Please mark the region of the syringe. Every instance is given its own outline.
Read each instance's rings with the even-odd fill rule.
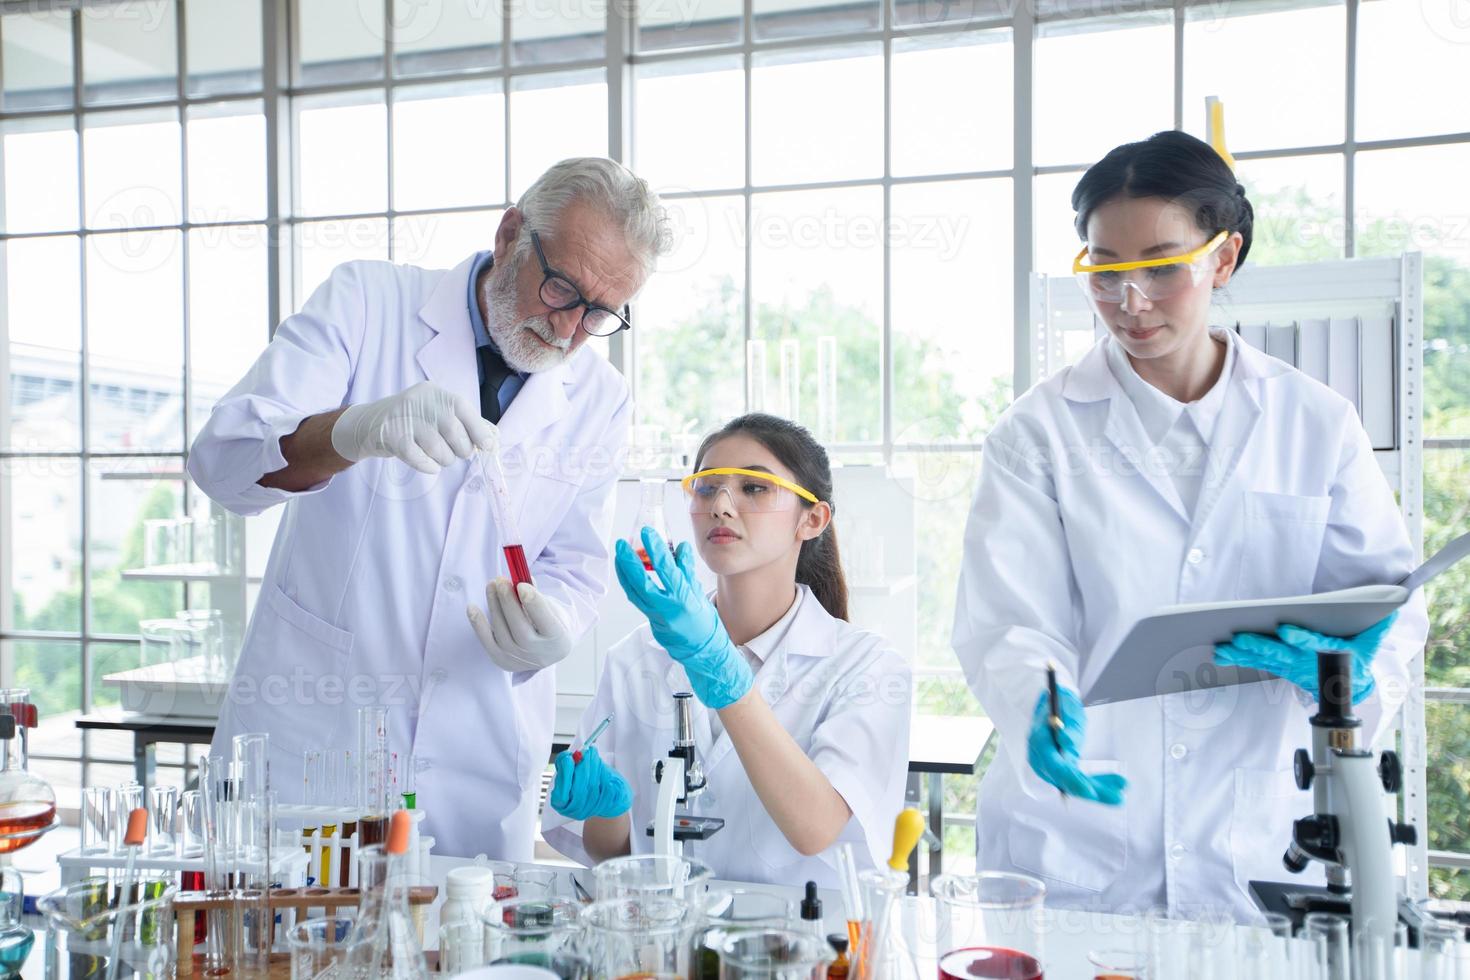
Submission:
[[[517,587],[523,583],[532,583],[529,566],[511,510],[509,494],[504,473],[497,455],[492,452],[481,451],[476,453],[491,502],[492,513],[512,584]]]

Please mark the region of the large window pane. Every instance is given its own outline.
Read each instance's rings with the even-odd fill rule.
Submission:
[[[80,251],[78,238],[67,236],[56,238],[15,239],[5,242],[5,303],[9,350],[8,394],[0,402],[0,447],[17,451],[50,452],[80,448]]]
[[[79,223],[78,203],[77,138],[71,116],[26,120],[7,120],[3,127],[5,230],[12,233],[75,229]]]
[[[131,0],[126,3],[83,5],[81,11],[83,78],[83,99],[89,102],[126,102],[169,98],[177,94],[177,32],[174,0]]]
[[[385,260],[389,258],[389,241],[387,220],[380,218],[303,222],[295,227],[297,261],[297,287],[295,308],[299,308],[336,266],[344,262],[360,259],[374,259]]]
[[[892,0],[892,11],[893,23],[901,29],[917,29],[945,24],[960,25],[981,21],[1010,20],[1015,6],[1006,0]]]
[[[877,46],[863,46],[808,52],[781,52],[756,58],[751,82],[752,182],[765,185],[881,176],[883,166],[882,115],[876,108],[882,105],[883,63]]]
[[[192,222],[236,221],[264,217],[266,212],[265,168],[266,164],[265,122],[259,102],[228,102],[207,106],[194,106],[189,109],[187,129],[189,215]]]
[[[0,625],[7,629],[80,633],[81,470],[79,460],[58,458],[22,459],[0,459],[0,526],[4,535],[0,545],[0,573],[6,577],[0,588],[7,601],[0,611]]]
[[[439,87],[414,86],[397,90],[393,110],[394,172],[394,208],[400,211],[500,203],[505,196],[505,137],[504,100],[499,80],[470,86]]]
[[[607,91],[604,71],[598,70],[570,74],[525,76],[515,79],[512,88],[511,143],[511,200],[515,200],[546,168],[563,159],[575,156],[607,156]]]
[[[892,171],[899,175],[1008,169],[1012,164],[1013,82],[1011,34],[1009,30],[894,41],[892,74]],[[969,98],[964,93],[984,93],[984,98]],[[956,97],[964,107],[957,112]]]
[[[185,0],[188,90],[191,95],[208,95],[231,92],[257,91],[262,87],[263,15],[260,0],[232,0],[223,4],[217,0]]]
[[[496,210],[419,215],[395,218],[393,224],[393,260],[397,263],[405,263],[430,268],[450,269],[476,252],[493,249],[495,233],[504,211]]]
[[[897,186],[892,189],[890,227],[894,392],[893,421],[895,442],[980,441],[993,420],[1009,401],[1013,362],[1011,180],[991,180]],[[955,302],[961,293],[972,300]]]
[[[1346,12],[1340,3],[1293,10],[1269,10],[1265,4],[1232,4],[1226,17],[1216,7],[1188,6],[1184,42],[1184,129],[1203,138],[1206,131],[1205,97],[1217,96],[1226,104],[1226,135],[1231,150],[1240,151],[1341,142],[1344,133]],[[1245,51],[1253,64],[1271,66],[1269,71],[1240,70]]]
[[[145,561],[145,521],[182,517],[182,464],[178,458],[159,457],[95,461],[88,466],[89,496],[89,548],[90,568],[89,629],[96,634],[137,634],[140,619],[172,616],[183,607],[183,586],[177,582],[140,580],[124,577],[123,572],[141,569]]]
[[[0,657],[12,665],[14,685],[29,689],[38,714],[38,728],[29,733],[29,748],[32,755],[81,756],[81,734],[74,724],[82,709],[82,686],[81,682],[82,648],[79,642],[41,641],[4,641],[0,646]]]
[[[3,36],[3,49],[0,53],[0,69],[3,73],[4,106],[12,110],[69,107],[73,101],[73,65],[72,60],[71,11],[64,9],[38,10],[5,16],[0,22],[0,32]]]
[[[300,108],[297,116],[299,185],[299,213],[306,215],[327,215],[383,211],[387,208],[386,109],[381,100],[363,103],[363,99],[381,99],[381,92],[337,97],[329,100],[299,100]]]
[[[89,646],[91,665],[92,710],[114,708],[121,706],[121,691],[118,685],[106,682],[107,676],[141,667],[141,645],[136,643],[112,642],[108,643],[94,643]],[[110,737],[111,733],[91,732],[89,754],[93,758],[131,759],[131,739],[124,738],[121,743]]]
[[[1413,0],[1374,0],[1359,5],[1357,41],[1356,136],[1360,141],[1470,131],[1470,101],[1460,98],[1435,95],[1470,91],[1470,58],[1466,58],[1466,46],[1470,41],[1470,22],[1456,3]]]
[[[261,225],[193,228],[189,233],[189,373],[192,395],[191,441],[205,422],[214,403],[241,377],[269,340],[266,229]]]
[[[1037,165],[1092,164],[1119,143],[1137,140],[1173,126],[1173,29],[1170,13],[1151,12],[1113,18],[1043,24],[1038,28],[1034,59],[1034,159]]]
[[[1462,206],[1451,205],[1445,189],[1459,187],[1470,170],[1470,145],[1463,145],[1363,152],[1356,156],[1356,242],[1359,255],[1395,255],[1412,250],[1424,252],[1425,340],[1425,376],[1424,399],[1426,436],[1470,437],[1470,317],[1470,221]]]
[[[659,270],[639,297],[633,312],[638,422],[658,427],[662,432],[701,434],[741,411],[744,404],[744,270],[745,210],[743,197],[680,198],[666,202],[675,236],[673,252],[660,260]]]
[[[681,3],[677,0],[637,0],[638,37],[637,43],[640,50],[647,51],[663,49],[696,47],[737,42],[742,37],[742,5],[740,0],[704,0],[696,4]]]
[[[635,89],[634,169],[656,189],[712,189],[738,187],[744,185],[744,74],[738,56],[643,66],[637,69]]]
[[[567,3],[556,0],[528,0],[511,6],[512,19],[511,30],[513,61],[519,64],[542,64],[604,58],[606,49],[606,3]]]
[[[1073,259],[1083,245],[1075,229],[1075,213],[1071,205],[1071,196],[1082,175],[1081,171],[1036,176],[1033,183],[1033,208],[1035,216],[1033,240],[1035,252],[1033,269],[1051,275],[1070,276]]]
[[[980,454],[972,452],[895,453],[893,464],[894,474],[912,479],[915,498],[916,538],[922,558],[918,563],[918,627],[916,668],[958,668],[950,641],[954,620],[955,584],[958,580],[963,554],[963,529],[968,515],[980,464]],[[964,691],[963,679],[958,680],[958,701],[967,708],[974,703]],[[960,714],[958,706],[929,713]]]
[[[766,39],[842,33],[877,28],[881,12],[879,0],[791,0],[754,0],[754,33],[757,38]]]
[[[89,437],[93,450],[109,451],[143,449],[177,452],[183,450],[182,401],[183,352],[181,235],[177,230],[96,235],[88,239],[87,271],[88,363],[90,392]]]
[[[325,84],[376,79],[382,77],[387,24],[384,0],[310,0],[310,2],[291,4],[296,26],[297,78],[301,84]]]
[[[1271,265],[1302,263],[1342,258],[1344,250],[1345,224],[1342,199],[1343,158],[1337,154],[1239,161],[1236,176],[1245,187],[1254,212],[1254,239],[1246,264]]]
[[[502,57],[501,45],[504,5],[483,0],[444,0],[434,3],[424,3],[419,0],[393,0],[394,72],[398,75],[422,75],[500,67]]]
[[[88,117],[83,132],[85,175],[85,210],[87,227],[108,229],[153,226],[178,223],[181,215],[181,173],[180,128],[175,109],[100,113]]]
[[[837,372],[835,440],[845,442],[872,442],[882,439],[881,340],[883,277],[882,191],[876,187],[846,189],[762,194],[752,198],[752,267],[751,300],[754,305],[753,337],[765,340],[768,364],[761,404],[750,406],[790,417],[818,431],[819,411],[816,403],[819,338],[834,337]],[[781,385],[782,341],[795,340],[800,362]]]

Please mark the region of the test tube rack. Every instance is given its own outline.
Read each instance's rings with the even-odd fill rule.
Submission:
[[[309,856],[306,872],[309,884],[327,885],[333,882],[350,886],[356,884],[356,869],[353,862],[343,858],[356,852],[358,842],[356,834],[343,835],[342,828],[358,821],[360,814],[357,808],[292,804],[277,804],[274,810],[278,828],[284,822],[301,823],[299,844]],[[425,810],[409,810],[412,820],[406,873],[412,876],[427,875],[430,853],[435,842],[433,836],[421,835],[420,826],[427,815]],[[332,834],[321,834],[322,826],[334,827]]]
[[[194,949],[195,922],[199,914],[217,910],[233,910],[238,904],[233,896],[200,891],[179,892],[173,902],[176,924],[176,941],[178,945],[177,976],[193,976],[197,970]],[[297,916],[305,917],[312,909],[324,909],[329,913],[344,906],[355,907],[361,902],[361,890],[356,887],[335,887],[331,888],[271,888],[266,902],[271,911],[281,913],[279,925],[289,929]],[[433,904],[438,895],[437,885],[410,886],[407,890],[408,904],[416,910],[415,918],[422,930],[422,910]],[[288,953],[271,953],[272,976],[277,964],[287,964]]]
[[[95,853],[75,849],[58,856],[62,885],[79,881],[91,874],[121,872],[127,865],[128,855],[124,853],[101,852]],[[205,870],[203,849],[195,853],[181,852],[177,849],[159,853],[148,853],[145,847],[136,857],[135,867],[139,871],[174,873]],[[278,847],[272,859],[273,878],[287,885],[305,885],[308,868],[308,856],[305,851],[297,848]]]

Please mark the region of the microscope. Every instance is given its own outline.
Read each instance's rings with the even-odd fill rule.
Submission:
[[[698,763],[691,716],[691,692],[678,692],[673,695],[676,724],[675,739],[667,757],[655,761],[652,770],[653,778],[658,787],[654,818],[647,829],[647,834],[655,839],[653,854],[683,856],[683,841],[706,840],[725,825],[722,818],[679,813],[677,807],[681,804],[686,805],[706,789],[706,781]]]
[[[1397,755],[1389,749],[1377,754],[1356,744],[1361,721],[1352,712],[1351,654],[1319,651],[1318,713],[1310,719],[1313,735],[1312,750],[1298,749],[1293,764],[1299,789],[1313,792],[1314,812],[1294,822],[1292,840],[1282,859],[1287,871],[1299,875],[1313,859],[1326,865],[1326,888],[1253,880],[1249,887],[1259,908],[1288,914],[1297,930],[1307,913],[1321,911],[1349,915],[1354,935],[1381,937],[1391,949],[1402,904],[1411,913],[1412,904],[1400,900],[1393,865],[1393,845],[1416,843],[1416,827],[1393,820],[1385,810],[1384,793],[1396,793],[1402,785],[1402,769]],[[1414,934],[1417,915],[1405,914]]]

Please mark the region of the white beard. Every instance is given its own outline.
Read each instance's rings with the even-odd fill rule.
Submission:
[[[546,316],[517,317],[517,298],[515,293],[516,269],[514,264],[499,276],[492,274],[486,286],[489,319],[487,330],[508,366],[519,372],[534,373],[557,367],[568,357],[571,338],[559,339]]]

